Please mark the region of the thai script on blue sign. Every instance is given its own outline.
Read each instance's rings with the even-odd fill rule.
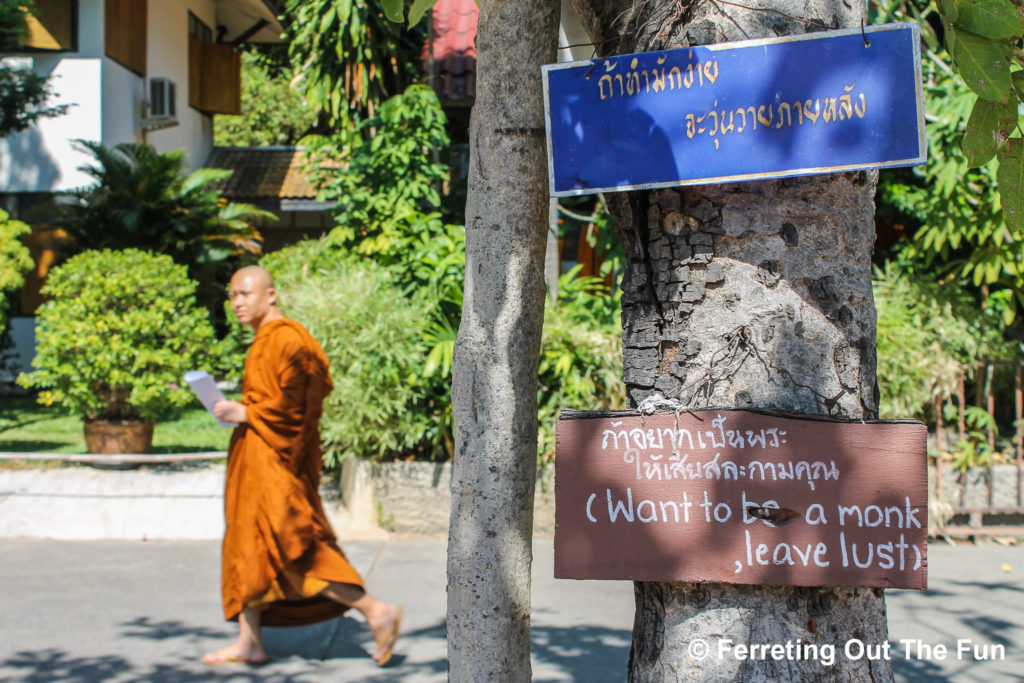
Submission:
[[[627,55],[543,67],[551,195],[556,196],[759,179],[920,164],[926,159],[918,24],[902,23],[856,29]]]

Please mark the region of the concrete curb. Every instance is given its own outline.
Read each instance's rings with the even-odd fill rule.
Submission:
[[[195,465],[157,466],[134,470],[102,470],[84,466],[46,469],[0,470],[0,538],[43,538],[67,540],[122,539],[202,540],[220,538],[223,534],[223,490],[224,466],[203,463]]]
[[[129,470],[101,469],[84,465],[58,468],[0,469],[0,538],[39,538],[65,540],[119,539],[124,540],[219,540],[224,533],[223,496],[225,464],[190,461],[186,463],[149,465]],[[450,498],[451,467],[449,463],[373,463],[348,459],[339,482],[325,481],[320,490],[324,507],[337,535],[343,540],[385,538],[390,533],[427,535],[447,533]],[[551,535],[554,525],[554,499],[553,472],[548,471],[538,482],[535,504],[535,534]]]

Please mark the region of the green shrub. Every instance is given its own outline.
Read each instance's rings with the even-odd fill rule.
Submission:
[[[130,249],[82,252],[52,271],[42,292],[51,299],[37,313],[37,355],[32,364],[36,370],[19,378],[21,385],[43,389],[38,400],[46,405],[57,404],[86,419],[160,420],[172,417],[194,400],[189,389],[177,387],[186,371],[208,365],[215,337],[205,311],[195,305],[195,283],[188,279],[187,270],[167,256]]]
[[[445,114],[433,90],[428,86],[417,84],[383,102],[373,117],[362,123],[357,132],[341,132],[329,137],[310,136],[303,141],[308,147],[309,168],[323,199],[338,201],[334,218],[337,225],[330,233],[330,243],[373,257],[397,251],[395,243],[411,234],[425,214],[436,210],[441,206],[440,186],[447,178],[447,168],[434,160],[433,150],[447,149],[449,142],[445,129]]]
[[[971,377],[978,362],[986,360],[1011,360],[1019,357],[1020,350],[1015,342],[1003,338],[1004,321],[996,310],[980,308],[975,297],[955,284],[941,282],[927,273],[915,273],[907,267],[893,262],[875,270],[873,284],[878,320],[877,326],[878,380],[881,395],[880,418],[916,417],[924,419],[933,414],[936,399],[947,406],[954,416],[949,400],[956,395],[961,376]]]
[[[333,464],[346,449],[362,457],[412,457],[441,460],[453,454],[450,396],[451,360],[461,304],[465,235],[461,226],[444,226],[436,214],[424,215],[416,229],[394,242],[402,248],[378,255],[386,269],[331,245],[330,238],[303,242],[266,256],[261,262],[273,275],[286,313],[309,327],[328,353],[336,388],[322,422],[327,464]],[[538,374],[539,433],[538,458],[542,464],[554,458],[554,424],[562,408],[620,408],[626,403],[622,372],[620,309],[617,295],[612,295],[598,278],[578,277],[579,267],[559,278],[559,301],[547,303]],[[342,385],[337,378],[361,355],[367,359],[356,368],[366,377]],[[382,284],[370,286],[347,281],[350,273],[373,272]],[[383,300],[365,313],[359,311],[375,294]],[[307,286],[312,290],[299,301],[295,296]],[[403,378],[403,386],[392,386],[390,378]],[[389,344],[377,329],[390,330]],[[318,335],[313,326],[328,331]],[[375,405],[364,405],[368,395]]]
[[[0,209],[0,335],[5,330],[7,321],[7,303],[6,294],[19,288],[24,284],[23,274],[31,268],[33,264],[28,248],[17,239],[21,235],[30,232],[29,226],[19,221],[9,220],[9,214]]]
[[[539,413],[539,460],[542,465],[554,460],[555,451],[555,425],[559,412],[567,407],[584,410],[622,408],[625,403],[625,387],[623,377],[619,296],[610,293],[598,277],[576,277],[581,267],[577,266],[559,278],[558,300],[546,306],[540,358],[538,399]]]
[[[423,387],[417,373],[426,355],[420,332],[426,316],[426,307],[419,297],[405,294],[396,287],[388,271],[372,263],[325,257],[319,241],[307,241],[267,256],[262,263],[273,275],[283,313],[305,325],[322,346],[329,360],[334,389],[325,404],[321,427],[327,467],[336,466],[348,453],[367,458],[403,457],[417,450],[425,439],[434,418],[422,408]]]
[[[948,327],[952,321],[947,312],[948,307],[936,307],[934,302],[921,298],[921,287],[889,263],[882,269],[875,269],[874,290],[877,315],[877,373],[880,395],[879,415],[883,418],[901,418],[922,416],[930,409],[937,394],[955,391],[961,366],[955,357],[943,346],[941,336],[935,333],[935,328]]]
[[[248,204],[225,201],[215,186],[233,173],[223,169],[201,168],[186,175],[187,162],[184,150],[161,153],[148,144],[124,143],[109,148],[98,142],[76,141],[76,147],[92,156],[91,163],[79,168],[96,182],[67,196],[60,207],[58,218],[61,227],[71,236],[76,251],[132,248],[157,251],[188,267],[188,275],[197,282],[197,300],[214,316],[219,316],[224,285],[237,265],[253,262],[261,251],[261,237],[253,224],[259,220],[276,220],[275,215]]]
[[[226,333],[216,342],[212,368],[214,373],[225,380],[240,383],[242,379],[245,359],[255,335],[251,327],[240,322],[234,312],[229,300],[225,299],[223,307],[226,326]]]

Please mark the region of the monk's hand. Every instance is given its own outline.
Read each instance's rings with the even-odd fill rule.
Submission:
[[[213,414],[220,422],[239,423],[246,423],[246,412],[244,404],[234,401],[222,400],[215,403],[213,407]]]

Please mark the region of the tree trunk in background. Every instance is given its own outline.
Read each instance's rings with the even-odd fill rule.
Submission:
[[[609,194],[610,209],[629,261],[623,280],[624,373],[632,405],[657,393],[690,407],[749,408],[871,419],[877,416],[875,316],[871,286],[871,253],[874,240],[874,193],[877,175],[874,171],[746,183]],[[629,666],[630,681],[722,680],[891,681],[890,661],[847,660],[842,649],[850,638],[878,645],[888,640],[883,593],[880,589],[778,587],[719,584],[635,582],[636,612]],[[777,10],[756,12],[700,0],[688,5],[671,0],[653,0],[638,4],[595,0],[571,0],[595,41],[617,36],[602,53],[622,54],[820,30],[858,26],[865,7],[841,2],[768,0],[755,6]],[[831,668],[814,661],[756,661],[714,657],[720,638],[743,644],[833,644],[837,657]],[[712,655],[702,660],[687,649],[698,638],[710,644]],[[792,17],[814,20],[809,26]]]
[[[464,305],[454,358],[452,396],[456,438],[448,553],[448,644],[450,681],[530,681],[530,585],[533,500],[537,451],[537,373],[545,296],[544,259],[549,210],[540,64],[555,61],[559,5],[538,0],[481,0],[477,44],[477,97],[471,119],[471,153],[466,213],[467,247]]]

